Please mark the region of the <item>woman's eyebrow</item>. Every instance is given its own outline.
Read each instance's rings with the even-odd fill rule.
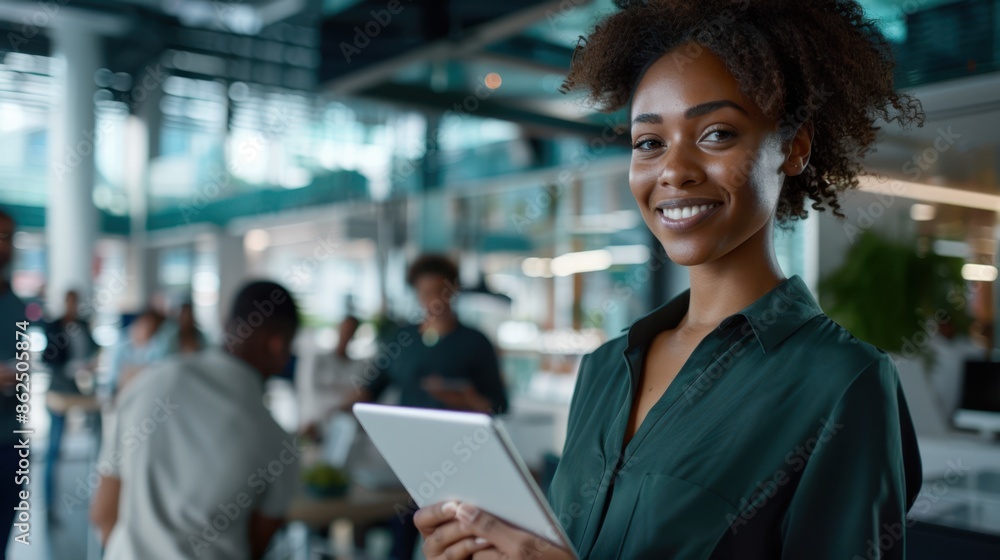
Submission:
[[[705,115],[725,107],[731,107],[747,115],[750,115],[741,105],[729,100],[717,100],[700,104],[687,109],[684,114],[685,118],[690,119]],[[654,124],[662,124],[663,120],[660,114],[653,113],[642,113],[633,118],[632,125],[641,123]]]
[[[707,114],[725,107],[730,107],[738,110],[746,115],[750,115],[745,109],[733,101],[727,100],[718,100],[700,104],[690,108],[685,111],[685,117],[689,119],[695,118]]]
[[[636,116],[632,121],[633,125],[640,123],[657,124],[662,124],[662,118],[659,114],[651,113],[643,113]]]
[[[684,117],[690,119],[702,116],[726,107],[731,107],[745,115],[749,115],[746,109],[740,106],[736,103],[727,99],[721,99],[717,101],[710,101],[696,105],[684,112]],[[655,113],[639,113],[632,121],[633,126],[640,123],[653,124],[663,124],[663,117]]]

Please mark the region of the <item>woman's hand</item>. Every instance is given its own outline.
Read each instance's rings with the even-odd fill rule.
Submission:
[[[486,548],[473,554],[474,560],[572,560],[574,557],[572,553],[535,534],[516,528],[488,513],[479,510],[470,504],[463,503],[458,506],[455,517],[458,521],[458,529],[464,535],[470,533],[486,542]]]
[[[443,403],[452,410],[469,411],[489,413],[491,408],[491,402],[477,391],[471,383],[461,383],[450,385],[442,378],[436,374],[427,377],[422,382],[422,388],[434,398]]]
[[[489,542],[476,536],[470,527],[461,525],[455,516],[459,506],[458,502],[451,501],[438,503],[419,509],[414,516],[414,523],[422,535],[424,540],[422,551],[427,560],[460,560],[470,558],[476,553],[491,547]]]

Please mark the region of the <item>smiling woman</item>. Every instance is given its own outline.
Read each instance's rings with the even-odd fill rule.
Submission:
[[[728,71],[723,59],[704,49],[679,72],[676,58],[663,55],[648,67],[637,87],[631,110],[634,116],[632,129],[633,155],[629,183],[649,228],[663,244],[673,261],[687,266],[706,262],[727,254],[756,236],[753,242],[759,245],[772,237],[771,223],[782,187],[782,175],[797,176],[809,160],[811,126],[801,126],[786,147],[776,133],[775,123],[744,93]]]
[[[854,0],[671,1],[619,2],[622,9],[603,20],[577,49],[565,86],[587,88],[591,100],[608,111],[629,105],[633,151],[628,184],[646,223],[673,262],[688,268],[692,288],[634,323],[622,337],[609,341],[582,361],[571,408],[563,456],[550,487],[549,500],[580,558],[708,559],[905,558],[906,513],[920,488],[921,466],[912,425],[893,362],[885,352],[858,340],[824,314],[800,277],[785,278],[775,258],[774,227],[808,217],[804,204],[839,215],[838,192],[857,186],[861,162],[876,138],[876,121],[921,122],[920,103],[894,91],[888,46]],[[416,516],[427,558],[570,558],[572,553],[541,542],[469,504],[447,503],[423,509]]]
[[[879,129],[875,121],[922,124],[920,105],[915,99],[894,89],[890,45],[856,2],[829,0],[798,2],[783,0],[719,0],[685,2],[637,0],[617,2],[626,8],[602,21],[578,47],[564,89],[585,88],[591,101],[603,110],[616,110],[633,100],[639,81],[664,53],[679,74],[690,70],[701,53],[714,52],[724,63],[729,75],[758,109],[777,125],[776,130],[786,142],[803,123],[810,123],[814,130],[811,165],[787,181],[776,216],[782,220],[806,218],[805,198],[811,198],[814,208],[838,210],[836,192],[856,186],[863,156],[869,152]]]

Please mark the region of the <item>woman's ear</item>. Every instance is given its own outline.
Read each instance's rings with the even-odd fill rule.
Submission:
[[[809,162],[814,132],[814,125],[810,120],[800,125],[790,142],[788,154],[782,168],[783,173],[787,176],[797,176],[803,173]]]

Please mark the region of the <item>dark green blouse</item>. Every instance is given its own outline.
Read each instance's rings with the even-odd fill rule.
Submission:
[[[570,411],[565,449],[549,490],[549,501],[582,559],[785,559],[794,560],[904,558],[906,513],[921,485],[921,468],[916,439],[893,361],[885,352],[858,340],[824,314],[797,275],[722,322],[698,346],[624,449],[622,443],[646,349],[656,334],[676,326],[688,309],[688,291],[634,323],[623,336],[608,342],[583,359]]]

